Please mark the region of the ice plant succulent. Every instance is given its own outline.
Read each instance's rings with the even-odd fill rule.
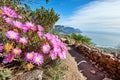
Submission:
[[[18,48],[14,48],[12,51],[13,54],[16,55],[20,55],[22,52],[22,50]]]
[[[38,27],[38,31],[43,32],[44,30],[44,28],[40,25],[36,26]]]
[[[37,33],[39,37],[42,37],[44,35],[43,32],[39,31]]]
[[[30,30],[34,31],[33,32],[37,30],[36,26],[31,22],[26,22],[26,26],[30,28]]]
[[[58,58],[62,60],[66,58],[67,49],[63,42],[56,36],[52,34],[48,33],[45,34],[44,29],[41,25],[35,25],[33,22],[29,21],[24,22],[25,21],[20,19],[23,19],[22,18],[22,16],[18,15],[15,11],[8,7],[4,6],[1,9],[2,12],[1,18],[2,19],[7,23],[7,26],[9,23],[10,29],[9,27],[5,33],[5,35],[8,39],[7,38],[5,42],[2,43],[6,44],[4,46],[1,42],[0,45],[0,52],[4,52],[2,53],[4,57],[3,62],[5,64],[12,62],[13,60],[22,61],[24,60],[26,62],[26,66],[28,64],[29,71],[33,66],[33,64],[40,66],[46,61],[48,60],[49,61],[54,60]],[[17,19],[18,17],[19,19]]]
[[[50,48],[51,48],[49,44],[43,44],[41,48],[41,49],[44,54],[48,54],[50,50]]]
[[[11,31],[6,32],[6,37],[7,37],[12,40],[18,40],[19,38],[19,33],[18,33],[14,31],[10,30]]]
[[[7,54],[3,60],[4,65],[5,64],[9,63],[13,61],[15,57],[14,54],[10,53],[8,54]]]
[[[7,23],[11,25],[13,24],[13,20],[11,18],[7,17],[6,17],[2,19],[6,20],[4,21]]]
[[[3,13],[10,17],[15,18],[21,18],[15,11],[10,8],[6,6],[4,6],[0,9],[2,9]]]
[[[24,24],[22,24],[21,27],[21,29],[23,33],[27,33],[29,29],[29,26],[27,26]]]
[[[55,60],[57,57],[57,53],[55,51],[51,50],[50,53],[49,57],[53,60]]]
[[[49,41],[50,44],[51,42],[52,50],[51,52],[50,50],[50,56],[53,61],[56,57],[59,57],[61,59],[65,59],[66,57],[67,49],[63,43],[57,38],[59,37],[57,37],[52,34],[51,34],[48,33],[44,35],[44,38]]]
[[[27,45],[28,42],[28,38],[26,37],[22,37],[20,38],[19,39],[19,43],[21,43],[25,45]]]
[[[44,60],[43,56],[39,53],[34,53],[33,62],[34,64],[41,65],[43,64]]]
[[[22,26],[22,23],[18,21],[13,21],[13,26],[19,28],[23,27]]]
[[[28,52],[26,53],[25,54],[25,60],[29,62],[33,62],[33,58],[35,54],[33,53],[35,52]]]

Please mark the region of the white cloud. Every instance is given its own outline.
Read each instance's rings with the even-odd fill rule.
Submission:
[[[94,1],[86,5],[81,8],[77,8],[79,9],[76,11],[70,16],[66,18],[64,17],[61,18],[57,24],[67,25],[69,26],[73,26],[77,28],[79,28],[83,30],[117,30],[119,29],[120,31],[120,0],[96,0],[98,1]]]

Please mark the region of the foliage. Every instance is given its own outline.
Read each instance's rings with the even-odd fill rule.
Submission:
[[[59,15],[55,13],[54,9],[53,8],[51,9],[46,9],[43,7],[39,8],[41,9],[37,9],[34,11],[32,11],[30,7],[26,4],[24,4],[21,2],[25,0],[0,0],[0,6],[4,5],[3,4],[7,6],[8,6],[13,9],[23,17],[24,18],[20,21],[24,22],[29,21],[34,21],[34,23],[38,25],[39,24],[40,24],[45,28],[45,32],[48,32],[51,28],[52,30],[54,23],[55,25],[56,20],[57,22],[59,18]],[[49,2],[49,0],[46,0],[46,2]]]
[[[64,71],[68,69],[67,68],[65,65],[64,66],[60,60],[55,60],[53,63],[53,61],[47,64],[48,66],[45,67],[44,70],[43,80],[64,80]],[[51,67],[51,65],[52,65],[52,66]]]
[[[36,24],[41,24],[43,27],[44,25],[44,27],[46,31],[47,32],[52,29],[54,24],[55,24],[56,20],[57,22],[59,18],[59,15],[55,13],[53,7],[52,9],[48,9],[48,10],[43,7],[39,8],[41,9],[36,9],[36,11],[31,13],[31,15],[30,15],[33,20],[34,20]]]
[[[0,70],[0,80],[7,80],[7,78],[11,77],[11,70],[7,69],[3,69],[5,70]]]
[[[74,33],[69,37],[75,40],[75,42],[85,44],[90,44],[88,45],[92,44],[91,39],[86,36],[80,35],[82,34],[76,34]]]

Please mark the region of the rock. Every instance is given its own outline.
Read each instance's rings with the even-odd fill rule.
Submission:
[[[42,71],[38,69],[34,70],[24,73],[21,75],[17,76],[14,80],[42,80],[43,71]]]
[[[99,67],[99,70],[102,71],[104,69],[101,67]]]
[[[92,62],[93,65],[97,64],[95,63],[97,62]]]
[[[69,68],[65,71],[65,75],[64,80],[87,80],[87,79],[84,75],[83,77],[83,73],[78,70],[77,64],[74,58],[73,58],[68,52],[67,57],[63,62],[63,64],[67,66]],[[82,61],[85,62],[87,61]]]
[[[90,74],[91,72],[94,76],[96,73],[96,71],[94,70],[90,70]]]
[[[105,80],[111,80],[113,79],[107,78],[102,79]]]
[[[95,64],[95,68],[98,69],[99,67],[98,63],[96,66]]]
[[[76,65],[80,65],[82,63],[87,63],[87,61],[83,60],[81,61]]]

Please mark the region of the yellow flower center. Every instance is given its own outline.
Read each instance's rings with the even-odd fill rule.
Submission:
[[[45,43],[46,45],[49,44],[47,41]]]
[[[3,13],[1,9],[0,11],[0,15]]]
[[[30,59],[34,56],[32,54],[28,54],[28,58]]]
[[[31,30],[35,30],[35,28],[31,27]]]
[[[20,40],[21,42],[25,42],[27,41],[23,38],[21,38]]]
[[[13,50],[14,54],[18,54],[19,52],[19,50],[15,49],[14,48],[14,52]]]
[[[40,60],[37,56],[35,59],[36,62],[39,62]]]
[[[4,49],[8,52],[12,50],[10,49],[13,49],[13,44],[8,43],[4,45]]]
[[[15,35],[13,34],[12,33],[11,38],[15,38]]]
[[[13,31],[18,32],[18,29],[13,29]]]
[[[33,68],[33,64],[29,63],[27,65],[27,69],[30,70]]]

